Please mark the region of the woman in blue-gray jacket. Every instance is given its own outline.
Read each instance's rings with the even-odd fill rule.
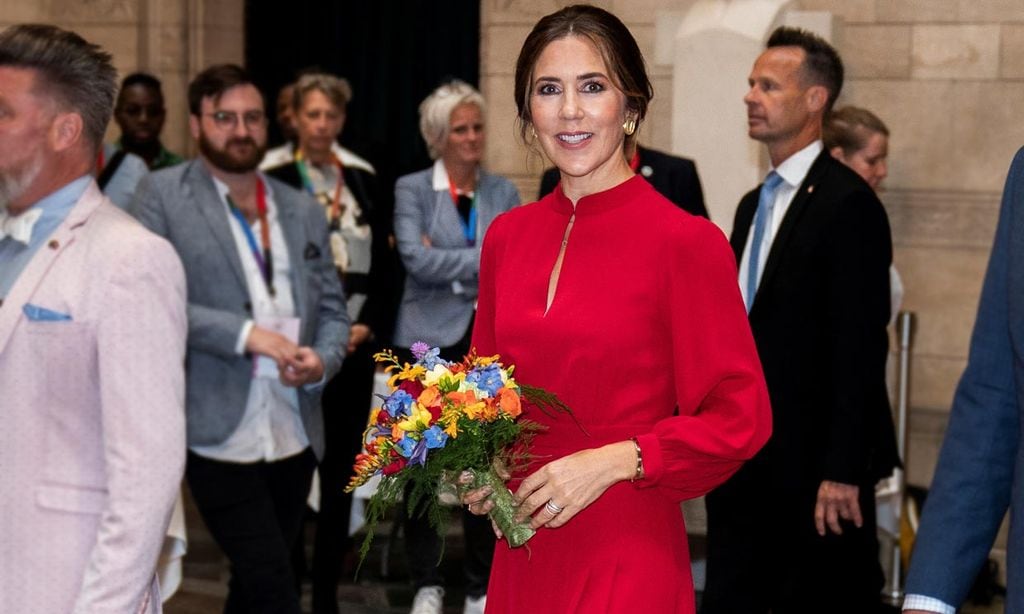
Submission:
[[[476,89],[462,81],[454,81],[438,87],[420,104],[420,129],[434,163],[432,167],[400,178],[396,184],[394,231],[400,256],[407,273],[394,338],[398,354],[412,363],[409,347],[418,340],[440,348],[442,358],[460,361],[469,348],[477,295],[480,248],[485,232],[495,217],[521,203],[516,187],[507,179],[485,172],[481,167],[485,146],[484,99]],[[406,546],[411,576],[418,590],[412,607],[412,614],[441,614],[443,598],[443,582],[438,569],[441,542],[425,516],[406,519]],[[464,612],[468,614],[483,613],[495,537],[486,518],[465,513],[464,522],[466,541],[466,600]]]

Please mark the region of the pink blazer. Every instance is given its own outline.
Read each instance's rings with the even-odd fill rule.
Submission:
[[[183,361],[186,335],[185,285],[182,267],[172,247],[115,207],[91,183],[64,222],[34,256],[0,305],[0,612],[100,614],[155,613],[162,609],[154,569],[185,466]],[[26,304],[71,316],[68,321],[40,321],[25,314]]]

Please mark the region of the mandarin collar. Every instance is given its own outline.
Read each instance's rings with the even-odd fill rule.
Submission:
[[[582,197],[578,200],[574,209],[572,202],[565,196],[560,181],[557,187],[552,193],[551,206],[557,213],[564,215],[592,215],[601,213],[623,205],[629,200],[631,195],[637,188],[639,182],[646,182],[644,178],[639,175],[634,175],[625,181],[609,189]]]

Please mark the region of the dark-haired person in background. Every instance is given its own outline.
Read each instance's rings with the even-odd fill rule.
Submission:
[[[114,111],[114,118],[121,131],[121,136],[113,146],[107,145],[108,157],[121,150],[137,155],[144,161],[150,170],[157,170],[178,164],[183,161],[182,157],[168,150],[161,142],[160,137],[166,118],[166,112],[161,83],[155,76],[146,73],[139,72],[128,75],[123,79]]]
[[[774,428],[769,444],[727,482],[708,495],[708,564],[702,614],[782,614],[812,611],[863,614],[877,611],[884,578],[879,563],[875,521],[874,485],[899,463],[885,380],[891,241],[886,213],[870,185],[824,150],[821,139],[822,123],[842,88],[843,66],[837,52],[825,41],[803,29],[777,28],[752,68],[746,97],[749,136],[767,146],[772,168],[763,184],[743,197],[737,210],[731,241],[739,266],[739,280],[770,393]]]
[[[185,267],[188,282],[187,449],[186,479],[203,520],[232,565],[225,613],[299,614],[300,608],[289,556],[299,532],[317,458],[323,455],[324,439],[320,398],[323,386],[340,369],[348,335],[348,317],[329,245],[327,224],[321,208],[310,196],[255,170],[266,148],[267,122],[262,94],[242,67],[218,64],[199,73],[189,86],[190,129],[201,154],[194,160],[150,174],[140,185],[131,210],[148,228],[171,241]]]
[[[658,192],[683,209],[695,215],[708,218],[702,188],[695,164],[693,160],[668,154],[638,145],[635,141],[630,143],[632,151],[626,151],[625,155],[632,170],[646,179]],[[560,179],[560,173],[556,166],[546,170],[542,178],[538,199],[553,191]]]

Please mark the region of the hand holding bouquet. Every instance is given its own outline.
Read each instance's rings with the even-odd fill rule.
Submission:
[[[354,475],[345,491],[350,492],[378,474],[382,476],[378,490],[369,501],[367,511],[368,533],[361,550],[363,558],[368,551],[374,527],[387,510],[400,500],[407,484],[413,483],[407,505],[411,512],[423,501],[431,523],[442,535],[448,515],[438,502],[438,492],[452,487],[454,478],[467,469],[473,476],[472,484],[459,484],[460,490],[490,486],[495,504],[490,516],[513,548],[523,545],[534,533],[528,522],[515,522],[516,503],[493,466],[496,460],[514,468],[525,459],[530,436],[541,426],[520,418],[524,399],[544,410],[569,411],[556,397],[542,390],[517,383],[513,378],[514,367],[501,365],[498,356],[482,357],[472,352],[459,363],[441,360],[439,350],[418,342],[411,347],[416,363],[402,365],[390,350],[374,356],[379,363],[388,363],[390,393],[372,413],[364,438],[366,452],[357,456]]]

